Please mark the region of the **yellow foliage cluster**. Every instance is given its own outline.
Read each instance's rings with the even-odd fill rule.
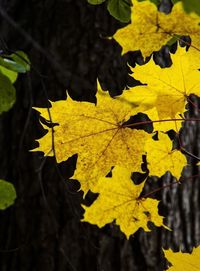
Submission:
[[[182,2],[178,2],[174,5],[172,10],[170,14],[165,14],[159,11],[155,5],[149,1],[138,2],[137,0],[133,0],[133,5],[132,9],[131,18],[132,23],[126,27],[119,30],[115,33],[114,37],[117,41],[122,46],[123,50],[123,54],[129,51],[141,50],[143,56],[145,57],[149,56],[152,52],[160,50],[162,46],[166,44],[170,39],[174,37],[185,36],[190,36],[192,40],[192,46],[196,48],[200,48],[200,39],[199,41],[200,31],[199,26],[200,20],[199,16],[190,15],[185,13]]]
[[[162,177],[166,172],[170,172],[178,182],[184,167],[188,162],[181,151],[173,148],[173,143],[166,132],[172,129],[178,133],[185,119],[184,115],[190,94],[200,95],[200,78],[199,74],[200,62],[199,52],[200,44],[200,19],[197,15],[193,16],[185,13],[181,2],[175,4],[170,14],[165,14],[157,10],[156,6],[149,1],[138,2],[134,0],[132,10],[132,23],[117,31],[114,37],[123,48],[123,53],[130,51],[141,50],[143,57],[150,56],[153,52],[158,50],[172,38],[184,35],[189,35],[192,41],[189,51],[179,46],[175,54],[171,54],[172,66],[168,68],[161,68],[154,62],[152,56],[149,62],[144,65],[136,65],[132,70],[131,76],[140,81],[143,85],[132,87],[124,91],[122,95],[112,98],[102,90],[98,82],[98,90],[96,95],[97,103],[82,102],[74,101],[69,97],[63,101],[52,102],[50,110],[53,122],[58,123],[54,128],[54,150],[52,150],[52,138],[51,129],[43,124],[44,128],[48,130],[47,134],[38,141],[40,146],[33,151],[42,151],[46,155],[55,155],[58,163],[66,160],[75,154],[79,154],[75,172],[73,178],[78,179],[81,185],[81,189],[85,194],[89,191],[100,194],[91,206],[83,206],[85,212],[83,220],[101,227],[109,223],[114,222],[119,225],[121,230],[128,238],[140,228],[149,231],[148,222],[153,222],[155,226],[168,228],[163,224],[163,217],[158,214],[158,200],[141,195],[146,181],[136,186],[131,178],[133,172],[143,173],[142,166],[142,156],[146,155],[147,165],[150,176]],[[169,270],[199,270],[189,264],[194,259],[195,266],[200,266],[198,261],[199,249],[195,249],[193,255],[184,258],[187,263],[183,269],[178,266],[176,259],[183,257],[181,253],[174,254],[170,251],[165,251],[165,255],[173,265]],[[136,124],[126,124],[130,117],[141,112],[147,114],[154,129],[152,133],[148,133],[142,130],[135,129]],[[43,118],[50,121],[48,111],[43,108],[37,108]],[[105,177],[112,170],[112,177]],[[158,141],[154,137],[156,132],[158,136]],[[140,124],[145,126],[145,122]]]

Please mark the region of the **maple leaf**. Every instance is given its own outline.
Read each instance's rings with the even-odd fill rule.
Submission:
[[[190,45],[189,51],[192,57],[190,65],[191,65],[191,68],[196,69],[200,69],[200,49],[199,49],[200,47],[200,38],[199,41],[196,42],[199,42],[199,44],[197,44],[197,47],[191,46]],[[194,38],[193,40],[195,41],[196,39]]]
[[[132,104],[132,106],[136,108],[135,109],[137,113],[143,113],[147,115],[152,122],[154,130],[155,131],[159,131],[166,132],[172,129],[178,132],[181,127],[184,120],[185,119],[181,119],[179,114],[177,113],[174,120],[170,117],[166,116],[164,120],[159,118],[158,111],[156,107],[155,107],[157,99],[157,95],[151,91],[145,86],[136,86],[138,87],[133,87],[128,90],[125,90],[122,95],[116,97],[116,99],[120,100],[122,102]],[[142,124],[145,125],[145,122]]]
[[[170,130],[173,130],[177,132],[177,134],[182,126],[182,122],[183,124],[184,119],[181,119],[180,115],[177,113],[174,120],[170,117],[165,117],[165,119],[160,119],[158,113],[158,111],[156,107],[154,107],[146,111],[143,112],[148,115],[148,116],[151,120],[153,124],[154,131],[157,131],[166,132]]]
[[[177,113],[174,120],[173,119],[169,117],[165,117],[165,120],[159,118],[158,111],[156,107],[155,107],[157,99],[157,95],[156,92],[154,93],[148,89],[149,88],[144,85],[141,86],[133,87],[128,88],[130,89],[124,91],[122,95],[115,97],[115,98],[119,100],[123,103],[127,103],[131,104],[135,109],[135,112],[139,113],[143,113],[147,115],[150,119],[151,120],[153,125],[154,131],[159,131],[166,132],[172,129],[178,132],[180,129],[184,120],[185,119],[181,119],[179,114]],[[145,125],[145,122],[142,124]]]
[[[174,252],[170,249],[168,250],[164,250],[165,258],[166,256],[167,260],[173,265],[171,267],[166,270],[173,271],[183,271],[181,270],[188,271],[196,271],[200,270],[200,247],[197,248],[193,248],[193,250],[191,254],[190,253]]]
[[[145,149],[147,153],[147,163],[150,175],[160,177],[164,175],[167,171],[170,171],[172,175],[178,179],[180,178],[183,167],[187,165],[187,161],[185,157],[180,151],[176,150],[177,149],[172,150],[173,144],[172,146],[172,142],[169,138],[167,134],[159,133],[158,137],[159,141],[156,141],[152,139],[147,140],[145,145]]]
[[[140,195],[143,189],[145,182],[138,185],[135,185],[131,179],[131,172],[124,168],[116,166],[112,171],[112,177],[104,177],[100,178],[96,186],[91,190],[95,193],[99,193],[97,199],[93,202],[91,206],[82,206],[85,211],[83,221],[102,227],[109,223],[115,221],[117,225],[119,225],[122,232],[129,238],[131,234],[134,234],[139,228],[143,228],[146,231],[150,231],[148,226],[148,222],[153,222],[157,227],[163,226],[168,229],[163,223],[163,217],[158,214],[158,207],[159,201],[154,199],[148,198],[140,198]]]
[[[146,57],[150,55],[154,51],[158,51],[164,45],[173,37],[179,38],[180,36],[189,35],[192,39],[192,46],[199,48],[200,42],[200,28],[199,24],[200,20],[200,17],[196,16],[194,17],[190,15],[185,13],[181,2],[176,3],[173,8],[170,14],[165,14],[157,10],[157,7],[152,3],[148,1],[140,2],[135,0],[133,3],[134,5],[131,9],[132,13],[131,18],[132,23],[123,28],[118,30],[113,37],[123,48],[122,54],[131,51],[141,50],[143,56]]]
[[[59,123],[54,128],[54,143],[57,162],[65,161],[73,155],[78,153],[77,167],[73,178],[77,178],[81,184],[81,188],[85,193],[92,188],[98,178],[102,176],[106,176],[109,172],[112,166],[118,165],[134,171],[141,171],[142,155],[144,152],[144,142],[151,136],[144,131],[134,130],[123,126],[123,122],[127,121],[131,115],[135,114],[138,110],[132,104],[124,103],[117,99],[113,99],[107,94],[100,90],[97,92],[97,105],[87,102],[82,102],[74,101],[69,97],[64,101],[59,101],[52,103],[51,114],[54,122]],[[50,151],[52,147],[52,139],[51,130],[49,128],[48,133],[42,138],[38,140],[40,146],[33,151],[42,151],[47,155],[53,155]],[[48,120],[48,113],[46,109],[37,108],[44,118]]]
[[[178,47],[178,48],[175,54],[171,54],[171,56],[173,63],[171,67],[166,68],[162,68],[154,63],[153,58],[146,64],[141,66],[137,65],[136,67],[132,68],[134,78],[141,81],[144,84],[148,84],[145,86],[149,91],[149,98],[152,94],[153,97],[158,96],[154,105],[157,109],[159,120],[168,119],[176,119],[178,114],[182,114],[186,111],[185,106],[188,100],[188,96],[191,94],[195,94],[200,96],[200,80],[199,71],[196,69],[194,69],[194,64],[196,59],[196,55],[193,54],[194,50],[190,50],[187,52],[184,48]],[[135,91],[141,91],[141,86],[135,87]],[[169,123],[168,130],[173,129],[170,125],[171,122],[167,122]],[[151,114],[148,118],[152,119]]]

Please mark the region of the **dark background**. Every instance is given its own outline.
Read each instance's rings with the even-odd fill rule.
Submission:
[[[96,78],[99,78],[104,88],[109,89],[111,95],[120,94],[127,85],[136,84],[128,75],[127,60],[132,64],[142,61],[139,52],[120,56],[120,46],[113,40],[108,40],[104,38],[112,35],[116,29],[124,26],[109,15],[104,4],[96,7],[87,4],[86,0],[30,0],[26,1],[14,0],[0,0],[0,49],[9,53],[18,50],[24,50],[28,55],[32,64],[32,69],[30,73],[20,76],[16,84],[17,92],[17,102],[9,112],[0,115],[0,178],[8,180],[15,185],[18,197],[14,205],[6,210],[0,213],[0,271],[7,271],[89,271],[128,271],[163,270],[166,263],[163,259],[161,247],[177,250],[191,251],[192,247],[200,244],[200,212],[199,195],[200,191],[199,178],[188,178],[198,172],[197,167],[192,166],[188,167],[184,174],[185,178],[180,185],[176,185],[161,191],[154,196],[162,201],[160,208],[161,213],[166,216],[165,222],[173,231],[167,231],[162,228],[152,227],[152,233],[146,233],[141,229],[127,241],[124,236],[114,224],[99,229],[95,226],[79,222],[83,212],[80,206],[82,199],[82,193],[76,191],[80,188],[78,182],[66,180],[73,175],[74,158],[57,166],[53,158],[44,159],[41,153],[33,153],[28,151],[36,145],[34,140],[42,136],[44,132],[39,124],[38,115],[31,106],[46,106],[48,98],[53,101],[66,98],[66,88],[73,99],[95,101]],[[200,156],[199,149],[199,127],[196,123],[188,122],[185,126],[181,135],[184,147],[193,154]],[[150,189],[172,182],[172,178],[168,175],[160,181],[149,180]],[[157,55],[157,59],[164,63],[170,64],[164,48],[161,53]],[[191,107],[191,116],[198,116],[198,111]],[[193,97],[193,101],[198,104],[197,98]],[[86,200],[91,200],[91,194]],[[188,161],[193,162],[190,156]]]

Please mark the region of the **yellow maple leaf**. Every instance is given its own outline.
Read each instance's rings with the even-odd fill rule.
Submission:
[[[78,153],[77,167],[73,178],[77,178],[81,184],[81,188],[85,193],[92,188],[98,178],[102,176],[106,176],[109,172],[112,166],[119,165],[134,171],[141,171],[142,155],[144,152],[144,144],[146,140],[150,135],[143,131],[134,130],[123,126],[123,122],[128,120],[131,115],[135,114],[138,110],[132,104],[124,103],[117,99],[113,99],[103,91],[99,90],[97,94],[97,105],[87,102],[82,102],[74,101],[69,97],[64,101],[52,102],[51,114],[54,122],[59,123],[54,128],[54,143],[57,162],[65,161],[73,155]],[[50,152],[52,145],[52,137],[50,128],[48,132],[43,138],[38,140],[40,146],[33,151],[41,151],[48,155],[54,155]],[[48,120],[48,113],[46,109],[37,108],[43,117]]]
[[[155,106],[157,98],[157,95],[151,92],[147,89],[145,85],[141,85],[136,87],[131,87],[127,90],[124,90],[122,94],[119,96],[117,96],[114,98],[118,100],[122,103],[126,103],[130,105],[134,108],[135,108],[135,114],[137,113],[146,111],[153,108]]]
[[[141,81],[143,84],[147,84],[146,88],[149,90],[149,96],[153,95],[153,98],[156,94],[157,98],[155,104],[154,104],[158,112],[158,116],[160,120],[168,118],[175,119],[177,118],[177,114],[182,114],[186,111],[185,106],[187,102],[189,94],[195,94],[200,96],[200,80],[199,71],[193,67],[190,60],[196,60],[192,50],[186,51],[185,48],[178,47],[178,48],[175,54],[171,54],[171,56],[173,63],[171,67],[167,68],[162,68],[154,63],[153,58],[146,64],[141,66],[137,65],[136,67],[132,68],[134,78]],[[140,90],[141,86],[137,86],[139,87],[135,87],[135,91]],[[173,129],[170,126],[169,129]]]
[[[199,38],[194,37],[193,40],[192,44],[195,44],[195,47],[194,45],[189,48],[190,53],[193,53],[190,55],[194,55],[193,56],[191,60],[191,68],[198,69],[200,69],[200,38],[198,37]]]
[[[157,108],[155,107],[157,99],[156,93],[151,92],[146,86],[137,86],[124,91],[122,95],[116,97],[116,99],[120,100],[122,102],[132,104],[135,108],[137,113],[143,113],[147,115],[152,122],[154,130],[155,131],[159,131],[166,132],[172,129],[178,133],[181,127],[184,120],[178,113],[176,114],[175,119],[166,116],[165,119],[160,119],[159,117]],[[145,122],[143,122],[143,125],[145,125]]]
[[[196,16],[195,17],[185,13],[181,2],[176,3],[173,7],[171,14],[165,14],[162,12],[158,11],[156,6],[149,1],[139,2],[135,0],[133,2],[134,5],[131,9],[131,24],[130,24],[123,28],[118,30],[115,34],[114,37],[118,43],[122,46],[123,51],[122,52],[123,54],[129,51],[141,50],[143,56],[146,57],[150,55],[153,51],[157,51],[164,45],[173,37],[186,35],[190,35],[192,39],[192,46],[199,48],[200,42],[200,28],[199,24],[200,20],[200,17]]]
[[[170,171],[172,175],[178,179],[180,178],[183,167],[187,165],[187,161],[185,157],[180,151],[176,150],[172,150],[172,142],[169,138],[167,134],[159,133],[158,137],[159,139],[160,140],[156,141],[152,139],[147,140],[145,145],[145,149],[147,153],[147,163],[150,175],[160,177],[164,175],[167,171]]]
[[[131,179],[131,172],[127,169],[116,166],[112,171],[112,177],[104,177],[100,178],[96,186],[91,190],[95,193],[99,193],[98,198],[93,202],[91,206],[83,206],[85,211],[83,221],[102,227],[109,223],[115,221],[117,225],[119,225],[122,232],[129,238],[131,234],[134,234],[139,228],[143,228],[146,231],[151,231],[148,227],[148,222],[153,222],[157,227],[163,226],[168,229],[163,223],[163,217],[158,214],[158,207],[159,201],[154,199],[148,198],[140,198],[140,195],[143,189],[145,182],[138,185],[135,185]]]
[[[200,271],[200,247],[197,248],[193,248],[193,250],[191,254],[190,253],[174,252],[170,249],[168,250],[164,250],[165,257],[166,257],[168,261],[173,265],[166,270],[173,271],[198,271],[198,270]]]
[[[154,107],[148,110],[143,112],[143,113],[147,114],[150,119],[151,120],[152,120],[154,131],[157,131],[166,132],[172,129],[178,133],[181,127],[182,127],[182,123],[184,122],[184,119],[181,119],[180,115],[177,113],[174,120],[171,119],[173,118],[167,117],[166,116],[164,120],[159,118],[158,111],[156,107]]]

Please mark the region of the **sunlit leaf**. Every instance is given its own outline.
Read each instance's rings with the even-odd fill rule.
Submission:
[[[136,67],[132,68],[133,73],[132,75],[135,79],[140,80],[144,84],[148,84],[145,86],[149,92],[149,97],[153,96],[153,97],[157,96],[156,102],[154,104],[158,112],[158,116],[161,121],[167,118],[176,119],[178,114],[183,114],[186,110],[185,106],[189,99],[189,94],[195,94],[200,97],[200,74],[197,68],[199,68],[200,64],[199,59],[192,48],[187,52],[184,48],[179,47],[176,53],[171,55],[172,61],[173,63],[171,67],[167,68],[162,68],[154,63],[153,58],[146,64],[141,66],[137,65]],[[173,129],[170,125],[173,122],[167,122],[168,130]],[[141,87],[135,87],[135,91],[139,91]],[[152,119],[150,115],[150,119]]]
[[[166,257],[168,261],[173,265],[166,270],[171,271],[200,271],[200,247],[196,247],[198,248],[193,248],[193,250],[191,254],[190,253],[174,252],[170,249],[168,250],[164,250],[165,257]]]
[[[172,142],[169,138],[167,134],[159,133],[158,138],[160,140],[154,141],[156,140],[150,139],[148,140],[145,145],[145,149],[147,154],[147,166],[149,170],[149,174],[155,176],[160,177],[164,175],[167,171],[170,171],[173,176],[178,180],[180,178],[183,167],[187,165],[187,161],[185,156],[179,151],[175,149],[173,150],[172,151],[173,146]]]
[[[165,14],[159,11],[156,6],[152,3],[148,1],[140,2],[134,0],[132,9],[131,18],[131,24],[130,24],[123,28],[118,30],[115,34],[114,37],[118,43],[122,46],[122,54],[131,51],[141,50],[143,56],[145,57],[149,56],[152,52],[160,50],[163,45],[167,44],[173,37],[186,36],[190,36],[192,40],[192,46],[200,49],[200,17],[194,17],[186,14],[182,6],[181,2],[176,3],[173,8],[171,14]]]
[[[111,98],[109,95],[99,89],[97,96],[97,105],[87,102],[79,102],[71,100],[69,96],[66,101],[59,101],[52,103],[52,107],[50,110],[52,115],[53,121],[60,124],[54,127],[54,136],[56,156],[58,162],[64,161],[74,154],[78,153],[77,168],[74,175],[81,183],[81,188],[85,193],[95,184],[97,179],[102,176],[106,176],[109,172],[112,166],[118,165],[134,171],[141,172],[142,155],[144,152],[144,144],[146,140],[150,135],[143,131],[131,129],[122,124],[138,111],[138,108],[133,107],[131,103],[124,103],[120,100]],[[48,133],[38,141],[40,145],[35,151],[42,151],[47,155],[53,155],[50,151],[52,147],[52,139],[51,130],[49,129]],[[49,117],[46,109],[37,108],[44,118],[48,119]]]
[[[84,218],[82,221],[88,222],[92,224],[96,224],[97,226],[102,227],[109,223],[115,221],[116,224],[120,226],[121,231],[129,238],[131,234],[134,234],[139,228],[143,228],[146,231],[150,231],[148,226],[148,222],[153,222],[157,227],[163,226],[163,217],[158,214],[158,205],[159,201],[149,198],[140,198],[141,193],[143,189],[145,182],[138,185],[135,185],[131,179],[131,172],[126,169],[119,167],[115,167],[112,171],[112,177],[108,177],[100,178],[96,186],[91,190],[94,192],[99,194],[96,200],[89,207],[83,206],[85,210]]]

